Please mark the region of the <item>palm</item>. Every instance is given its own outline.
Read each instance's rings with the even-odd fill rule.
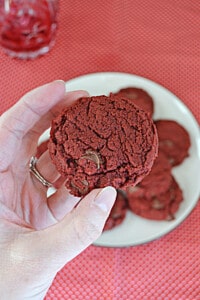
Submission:
[[[33,181],[29,172],[28,164],[24,165],[25,173],[24,170],[19,170],[17,164],[16,166],[14,162],[12,166],[7,171],[0,174],[0,193],[2,197],[2,202],[9,210],[9,211],[14,213],[13,216],[15,216],[15,220],[18,224],[21,220],[21,225],[26,225],[32,228],[39,229],[44,228],[55,223],[55,219],[53,216],[51,211],[48,206],[47,197],[47,193],[46,188],[39,183]],[[15,161],[19,161],[17,157]],[[9,185],[7,184],[9,181]]]
[[[36,229],[44,228],[56,222],[56,219],[60,219],[55,208],[56,198],[56,193],[54,199],[47,199],[47,189],[29,173],[29,161],[31,156],[35,155],[39,137],[50,125],[52,118],[60,112],[60,110],[74,102],[79,96],[80,92],[74,92],[64,99],[64,86],[57,83],[47,88],[41,88],[39,93],[34,91],[20,100],[12,109],[1,117],[0,124],[1,129],[0,136],[1,149],[0,158],[0,190],[1,196],[0,203],[6,207],[6,219],[9,219],[18,224]],[[55,180],[58,175],[53,167],[49,167],[50,161],[46,153],[40,164],[44,171],[44,176],[49,175],[49,181]],[[60,197],[64,193],[66,198],[66,191],[58,193]],[[65,208],[60,216],[63,217]],[[45,98],[49,101],[44,102]]]
[[[70,92],[65,98],[65,84],[58,82],[53,82],[30,92],[0,118],[0,268],[1,272],[0,289],[1,299],[43,299],[45,294],[57,272],[69,261],[91,244],[100,234],[114,202],[117,192],[111,188],[104,191],[95,190],[90,193],[73,209],[80,199],[70,196],[66,189],[61,185],[53,195],[47,197],[47,188],[40,183],[29,171],[29,162],[31,157],[35,155],[39,137],[50,125],[51,120],[64,107],[71,104],[81,96],[85,96],[85,92]],[[47,150],[40,157],[37,163],[37,169],[48,181],[55,182],[59,175],[51,162]]]
[[[1,221],[0,224],[0,239],[5,242],[0,244],[0,252],[4,259],[2,260],[0,265],[2,273],[6,282],[9,282],[10,278],[10,274],[5,270],[12,269],[12,262],[9,249],[13,247],[20,250],[19,255],[23,257],[23,261],[14,260],[14,264],[21,270],[21,274],[29,281],[33,283],[28,288],[28,293],[32,294],[34,290],[38,290],[36,298],[43,299],[44,293],[50,285],[53,278],[51,275],[47,281],[43,281],[43,270],[34,266],[28,264],[29,260],[34,260],[34,256],[38,256],[39,251],[36,237],[35,248],[30,249],[31,242],[37,235],[34,235],[34,231],[37,234],[37,229],[45,228],[56,222],[47,204],[46,189],[45,187],[35,185],[29,173],[28,166],[25,169],[26,172],[20,172],[14,165],[7,171],[0,174],[0,192],[2,196],[2,205],[5,209],[1,210],[0,214]],[[24,289],[23,280],[18,281],[16,283],[22,293]],[[28,249],[29,255],[27,258],[23,249]],[[48,262],[45,262],[45,268],[48,269]],[[9,188],[6,182],[9,182]],[[15,290],[14,283],[12,285]],[[3,210],[3,217],[1,214]],[[16,292],[11,292],[11,294]]]

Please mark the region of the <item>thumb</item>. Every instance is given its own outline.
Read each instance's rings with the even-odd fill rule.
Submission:
[[[75,208],[58,223],[39,232],[39,239],[36,244],[39,246],[40,258],[47,261],[47,267],[51,269],[48,271],[56,272],[60,270],[67,262],[71,260],[97,239],[100,235],[116,198],[116,190],[110,186],[102,189],[95,189],[82,199],[76,208]]]

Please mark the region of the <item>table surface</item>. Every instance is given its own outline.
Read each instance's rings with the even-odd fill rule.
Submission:
[[[164,1],[149,0],[119,1],[92,0],[82,1],[73,0],[66,1],[60,0],[59,27],[55,46],[48,54],[33,61],[23,61],[9,58],[0,51],[0,114],[11,106],[27,91],[37,86],[55,79],[62,79],[66,81],[72,78],[89,73],[109,71],[126,72],[146,77],[166,87],[179,97],[188,107],[200,123],[200,61],[199,57],[200,41],[199,29],[200,25],[200,0],[172,0]],[[91,246],[75,259],[64,267],[57,275],[47,295],[45,300],[56,299],[118,299],[122,300],[133,299],[160,299],[195,300],[200,298],[200,203],[196,207],[185,221],[173,231],[159,239],[144,245],[124,248],[108,248]]]

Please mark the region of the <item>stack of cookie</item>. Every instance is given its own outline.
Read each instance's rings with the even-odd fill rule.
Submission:
[[[186,130],[178,123],[172,120],[157,120],[153,123],[156,125],[158,135],[159,145],[158,157],[155,161],[151,171],[139,184],[134,187],[129,187],[127,190],[127,206],[131,211],[140,216],[148,219],[157,220],[170,220],[174,219],[174,215],[177,211],[183,198],[182,191],[177,182],[172,174],[172,167],[176,166],[182,163],[184,159],[188,156],[188,152],[190,145],[190,139]],[[149,112],[150,116],[153,116],[154,106],[152,97],[145,91],[138,88],[130,87],[121,90],[115,94],[116,96],[123,95],[133,100],[136,105]]]

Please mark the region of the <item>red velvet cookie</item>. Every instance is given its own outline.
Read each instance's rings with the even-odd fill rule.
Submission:
[[[137,188],[141,188],[145,197],[150,198],[162,193],[166,192],[169,188],[171,183],[172,178],[171,175],[171,165],[168,160],[166,156],[161,152],[159,152],[157,157],[150,172],[137,186],[138,187],[131,187],[127,190],[128,194],[131,193],[131,190],[135,191]]]
[[[134,104],[138,106],[149,113],[152,117],[154,109],[154,103],[152,97],[144,90],[139,88],[133,87],[127,87],[129,88],[124,88],[120,90],[117,93],[113,94],[121,98],[121,96],[126,97],[132,100]]]
[[[126,194],[123,192],[119,190],[117,190],[117,195],[116,200],[108,218],[105,224],[104,229],[105,230],[109,230],[121,224],[125,218],[127,210],[127,203]]]
[[[157,129],[159,141],[159,151],[162,151],[167,157],[172,166],[178,165],[179,164],[188,156],[188,152],[190,145],[190,138],[188,132],[179,124],[175,121],[169,120],[156,120],[155,123]]]
[[[124,98],[100,96],[79,99],[76,103],[62,112],[58,117],[53,120],[50,134],[49,151],[53,162],[62,176],[66,177],[66,187],[70,190],[73,195],[82,196],[86,194],[94,188],[103,187],[110,185],[118,189],[126,189],[127,186],[133,186],[142,180],[150,171],[155,158],[157,154],[158,141],[155,126],[148,114],[134,104],[131,100]]]
[[[155,195],[151,197],[147,197],[145,189],[140,187],[135,187],[135,191],[131,190],[133,191],[128,195],[128,204],[131,211],[138,215],[147,219],[156,220],[170,220],[174,219],[174,215],[179,208],[181,201],[182,203],[183,197],[182,192],[179,186],[173,176],[171,178],[171,183],[167,191],[163,193],[159,193],[159,192]]]

